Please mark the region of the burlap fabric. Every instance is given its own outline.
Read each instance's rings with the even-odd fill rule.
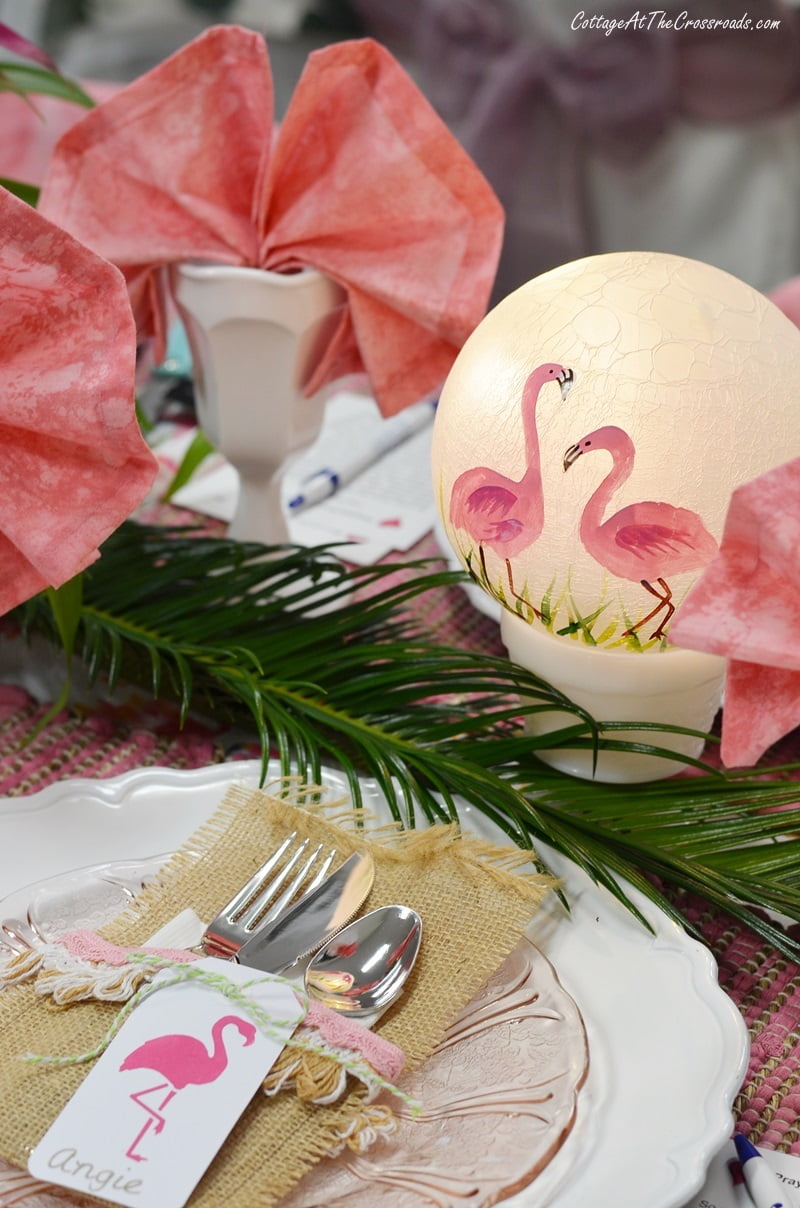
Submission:
[[[269,793],[234,786],[210,821],[200,828],[129,910],[103,931],[108,940],[125,945],[138,946],[183,908],[192,907],[201,918],[210,919],[285,835],[295,828],[315,841],[334,842],[343,855],[369,847],[375,859],[376,880],[364,910],[398,901],[416,909],[424,921],[422,950],[405,995],[377,1027],[405,1052],[409,1067],[422,1062],[440,1040],[446,1027],[513,948],[549,885],[520,854],[462,837],[452,826],[404,832],[387,827],[359,829],[349,805],[318,804],[308,790],[291,790],[303,807]],[[87,1064],[45,1068],[20,1061],[25,1052],[65,1057],[91,1050],[102,1038],[119,1008],[94,1002],[61,1008],[35,995],[31,987],[18,985],[0,994],[0,1155],[23,1167],[31,1150],[89,1070]],[[356,1092],[331,1107],[308,1106],[289,1093],[270,1099],[256,1095],[192,1196],[191,1204],[243,1208],[274,1204],[319,1160],[338,1144],[338,1136],[358,1112],[361,1096]]]

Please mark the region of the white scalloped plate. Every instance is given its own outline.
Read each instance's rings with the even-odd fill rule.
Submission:
[[[633,890],[629,891],[654,928],[650,935],[628,912],[569,862],[548,852],[553,870],[563,876],[572,911],[568,916],[554,899],[538,913],[528,932],[581,1009],[588,1037],[591,1070],[579,1098],[578,1123],[558,1155],[530,1186],[503,1202],[510,1208],[581,1208],[585,1203],[630,1208],[679,1208],[701,1186],[710,1160],[731,1133],[733,1099],[745,1074],[748,1051],[747,1033],[738,1010],[719,987],[712,955]],[[260,764],[252,760],[187,771],[159,768],[139,769],[106,781],[74,780],[53,785],[30,797],[0,799],[0,896],[0,919],[16,911],[22,898],[15,891],[69,869],[113,861],[138,860],[179,847],[214,810],[228,786],[235,781],[257,784]],[[461,818],[473,831],[496,840],[503,838],[480,814],[465,805]],[[364,782],[365,804],[380,812],[383,797],[372,782]],[[322,779],[337,795],[346,790],[343,776],[328,769]]]

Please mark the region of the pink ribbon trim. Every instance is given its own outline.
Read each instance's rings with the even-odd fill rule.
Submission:
[[[400,1048],[356,1021],[312,999],[303,1025],[315,1028],[330,1045],[360,1053],[378,1074],[389,1081],[395,1081],[404,1067],[405,1055]]]
[[[167,960],[185,962],[200,959],[199,955],[186,949],[175,949],[144,946],[132,949],[120,947],[105,940],[90,930],[80,929],[62,934],[58,939],[71,955],[87,961],[118,967],[129,963],[131,954],[154,955]]]
[[[328,1044],[360,1054],[379,1075],[389,1081],[395,1081],[405,1065],[405,1055],[400,1048],[356,1021],[312,999],[302,1026],[314,1028]],[[79,929],[62,934],[58,940],[72,956],[95,963],[118,967],[129,963],[132,954],[154,955],[170,961],[186,962],[200,959],[198,954],[185,949],[173,949],[144,946],[130,950],[113,944],[87,929]]]

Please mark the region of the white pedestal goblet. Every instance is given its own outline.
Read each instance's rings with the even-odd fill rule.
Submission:
[[[199,424],[213,445],[239,471],[240,495],[228,535],[235,539],[273,545],[290,541],[281,501],[281,480],[288,465],[317,438],[324,416],[325,394],[305,398],[302,390],[319,355],[338,323],[346,296],[342,286],[313,268],[287,273],[227,265],[188,262],[174,266],[171,273],[172,292],[187,335],[194,362],[196,400]]]

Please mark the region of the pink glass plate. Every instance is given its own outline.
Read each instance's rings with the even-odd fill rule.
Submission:
[[[16,951],[29,947],[37,940],[52,940],[65,931],[79,928],[96,929],[109,922],[130,904],[146,883],[151,880],[168,857],[161,855],[145,860],[120,861],[92,866],[60,874],[19,890],[3,898],[0,904],[0,960]]]
[[[282,1203],[282,1208],[378,1208],[418,1208],[432,1204],[439,1208],[468,1204],[473,1208],[487,1208],[531,1183],[556,1154],[574,1125],[578,1093],[588,1070],[588,1051],[582,1018],[575,1003],[560,984],[551,963],[528,941],[524,939],[450,1029],[436,1051],[418,1070],[401,1079],[400,1086],[423,1104],[423,1113],[415,1118],[392,1102],[400,1123],[393,1137],[378,1142],[362,1157],[348,1151],[318,1164]]]
[[[399,1119],[398,1131],[360,1158],[348,1151],[317,1166],[283,1203],[283,1208],[348,1207],[421,1208],[432,1203],[441,1208],[466,1202],[473,1208],[487,1208],[531,1183],[558,1151],[574,1124],[578,1092],[588,1070],[588,1050],[582,1018],[574,1001],[561,986],[550,962],[525,938],[448,1031],[440,1045],[424,1065],[404,1078],[400,1086],[423,1104],[423,1113],[415,1118],[393,1106]],[[101,926],[115,916],[156,872],[165,856],[145,861],[116,862],[66,873],[12,894],[1,902],[5,919],[0,922],[0,956],[26,946],[35,937],[48,940],[67,928]],[[0,1162],[0,1203],[4,1193],[25,1194],[23,1202],[45,1208],[53,1190]],[[59,1201],[84,1205],[85,1201],[60,1190]],[[10,913],[17,916],[9,932]]]

